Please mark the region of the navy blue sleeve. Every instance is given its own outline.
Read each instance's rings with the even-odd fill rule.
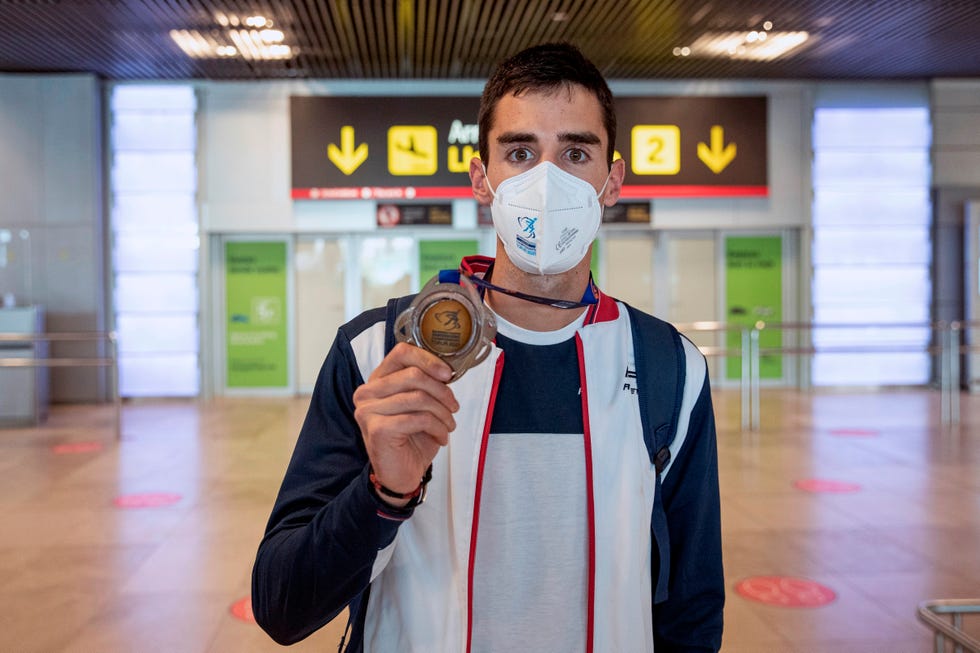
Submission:
[[[353,391],[363,382],[346,333],[342,327],[320,371],[308,411],[263,538],[259,546],[252,574],[252,607],[257,623],[280,645],[300,641],[330,621],[367,587],[377,552],[393,541],[399,524],[412,513],[388,508],[377,499],[370,487],[367,472],[367,454],[354,416]]]
[[[722,561],[719,487],[716,433],[709,383],[707,377],[692,413],[685,441],[664,479],[662,490],[669,531],[671,568],[667,599],[653,607],[654,647],[657,653],[718,651],[721,646],[725,589]],[[655,568],[653,578],[658,577]]]

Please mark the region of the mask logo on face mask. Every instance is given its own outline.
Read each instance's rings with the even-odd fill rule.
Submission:
[[[535,239],[535,225],[538,219],[526,216],[518,218],[518,222],[527,238],[531,239]]]
[[[519,249],[531,257],[535,256],[537,248],[535,241],[536,238],[535,227],[538,218],[523,216],[516,219],[521,229],[521,233],[515,235],[516,244]]]

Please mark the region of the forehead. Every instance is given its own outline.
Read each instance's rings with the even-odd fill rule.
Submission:
[[[591,132],[600,138],[603,145],[607,142],[601,106],[596,96],[580,85],[574,84],[550,89],[532,89],[518,94],[510,93],[500,98],[495,109],[493,122],[489,136],[492,144],[500,134],[507,132],[529,132],[541,138],[569,132]]]

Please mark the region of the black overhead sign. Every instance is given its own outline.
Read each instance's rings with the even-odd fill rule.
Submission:
[[[470,161],[478,149],[478,97],[294,97],[290,101],[292,148],[292,198],[297,199],[357,199],[472,198],[468,174]]]
[[[617,123],[616,149],[627,162],[623,196],[629,198],[656,197],[727,196],[764,196],[768,194],[767,143],[767,98],[763,96],[741,97],[714,96],[626,97],[616,99]]]
[[[478,149],[477,117],[479,97],[361,97],[293,96],[290,103],[292,146],[292,198],[297,199],[447,199],[472,197],[468,175],[469,161]],[[763,97],[625,97],[616,99],[618,124],[616,150],[625,160],[627,172],[622,196],[630,200],[662,197],[767,196],[767,99]]]

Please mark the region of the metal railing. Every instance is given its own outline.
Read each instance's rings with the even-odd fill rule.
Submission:
[[[926,601],[919,604],[917,617],[934,631],[934,653],[947,653],[947,643],[951,644],[955,653],[980,653],[980,641],[963,631],[963,617],[967,614],[980,614],[980,599],[948,599]],[[939,615],[944,615],[948,617],[948,621]]]
[[[699,346],[699,350],[707,357],[741,357],[740,398],[741,396],[740,413],[742,430],[758,429],[758,425],[752,421],[752,416],[759,414],[759,356],[742,356],[743,352],[751,352],[758,349],[758,330],[740,325],[714,321],[698,321],[687,323],[678,323],[674,325],[681,333],[696,332],[725,332],[740,332],[740,348]]]
[[[920,353],[939,357],[938,379],[941,398],[941,417],[944,427],[960,423],[960,356],[980,352],[980,344],[964,344],[963,337],[972,329],[980,329],[980,322],[888,323],[803,323],[790,322],[770,323],[759,321],[750,326],[718,322],[702,322],[680,323],[674,325],[682,332],[739,332],[741,346],[737,348],[699,346],[704,356],[741,356],[740,392],[741,396],[741,424],[743,430],[758,430],[760,426],[760,360],[762,356],[794,355],[799,356],[812,356],[816,354]],[[759,341],[764,330],[803,331],[845,329],[898,329],[927,329],[933,331],[932,345],[883,344],[878,346],[850,345],[823,346],[801,345],[762,348]]]
[[[973,330],[980,330],[980,321],[960,321],[925,323],[830,323],[826,324],[785,322],[779,323],[758,322],[750,326],[714,321],[700,321],[674,324],[682,332],[711,332],[720,333],[739,332],[739,348],[699,346],[705,357],[741,357],[740,394],[741,426],[743,430],[758,430],[761,424],[760,409],[760,360],[762,356],[777,355],[811,356],[820,353],[890,353],[919,352],[938,356],[942,422],[946,426],[960,423],[960,356],[980,352],[980,344],[964,343],[964,338]],[[0,343],[77,342],[108,342],[110,356],[81,358],[75,357],[0,357],[0,367],[107,367],[111,376],[111,397],[115,410],[115,431],[117,438],[121,436],[121,399],[119,391],[118,355],[117,337],[114,332],[67,332],[42,334],[0,333]],[[761,333],[766,330],[811,331],[818,329],[885,329],[889,328],[929,328],[936,334],[933,340],[937,344],[924,346],[890,345],[872,347],[862,346],[802,346],[760,347]]]
[[[65,332],[61,333],[28,334],[20,333],[0,333],[0,345],[7,343],[20,343],[29,344],[34,350],[36,344],[43,342],[93,342],[109,344],[109,356],[79,357],[40,357],[36,356],[26,357],[0,357],[0,368],[43,367],[47,368],[64,367],[104,367],[109,369],[111,381],[111,399],[114,410],[114,433],[117,440],[121,438],[121,398],[119,388],[118,357],[117,337],[115,332]],[[4,352],[0,348],[0,356]]]

